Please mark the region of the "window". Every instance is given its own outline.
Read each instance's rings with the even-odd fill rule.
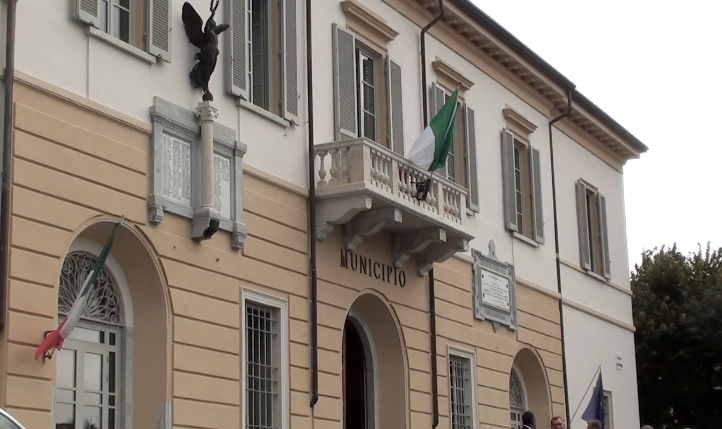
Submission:
[[[477,405],[476,398],[475,363],[474,354],[470,352],[450,348],[448,353],[449,373],[449,381],[450,417],[451,429],[472,429],[477,427],[476,411]]]
[[[468,190],[467,200],[467,208],[478,212],[479,208],[478,193],[478,177],[477,173],[474,111],[464,103],[463,99],[459,96],[457,106],[451,143],[448,154],[446,166],[437,170],[437,173],[458,184]],[[432,84],[431,111],[430,120],[439,112],[452,93],[435,84]]]
[[[540,151],[523,139],[505,128],[502,132],[502,167],[504,182],[505,223],[508,229],[539,244],[544,244],[543,218]]]
[[[171,44],[170,30],[172,13],[171,8],[172,0],[75,0],[75,18],[92,27],[89,33],[126,49],[132,46],[131,53],[146,52],[165,61],[170,62]]]
[[[382,54],[357,38],[355,34],[334,24],[333,29],[334,60],[335,122],[335,134],[337,141],[365,137],[397,153],[404,156],[402,90],[402,75],[401,66],[387,55],[385,59]]]
[[[604,429],[613,429],[613,425],[612,402],[612,393],[609,391],[603,391],[603,401],[604,423]]]
[[[297,0],[228,0],[228,16],[231,21],[231,29],[227,33],[230,49],[225,50],[230,71],[227,75],[227,87],[229,92],[241,99],[240,104],[245,106],[272,114],[276,118],[283,118],[290,122],[298,123],[299,108],[297,50]]]
[[[580,179],[576,183],[578,224],[580,243],[580,263],[583,268],[607,279],[611,279],[611,264],[609,252],[607,224],[606,198],[595,188]]]
[[[286,303],[269,297],[244,290],[244,355],[243,360],[245,373],[244,398],[245,402],[244,425],[245,429],[281,429],[288,428],[288,346],[286,314]]]
[[[515,368],[513,369],[510,375],[509,390],[509,397],[511,424],[511,429],[522,429],[523,425],[522,420],[522,415],[525,411],[526,407],[526,397],[523,384]]]
[[[124,382],[121,371],[124,353],[123,334],[123,316],[116,281],[104,265],[91,291],[81,321],[65,341],[62,349],[57,353],[54,418],[55,429],[122,428],[123,392]],[[59,318],[67,316],[91,268],[97,259],[93,255],[83,252],[72,252],[66,257],[61,272],[58,308]]]

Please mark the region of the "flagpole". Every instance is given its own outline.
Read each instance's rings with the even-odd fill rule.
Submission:
[[[574,419],[582,404],[586,395],[594,382],[597,378],[597,376],[601,370],[601,365],[599,365],[599,366],[586,390],[585,391],[580,401],[578,406],[569,422],[570,425],[574,420]]]

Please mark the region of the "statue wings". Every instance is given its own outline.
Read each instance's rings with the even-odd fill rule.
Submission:
[[[198,48],[204,48],[205,40],[203,28],[204,24],[202,19],[189,2],[184,2],[182,9],[182,19],[185,31],[190,42]]]

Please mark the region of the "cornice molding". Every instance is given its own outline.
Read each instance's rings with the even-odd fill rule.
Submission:
[[[440,84],[447,87],[447,89],[453,91],[458,85],[461,93],[468,90],[475,84],[458,71],[442,60],[436,55],[436,60],[432,62],[432,66],[436,74]]]
[[[522,137],[529,139],[529,137],[537,128],[537,126],[511,107],[507,105],[503,110],[503,115],[507,122],[507,126]]]
[[[399,33],[389,26],[383,18],[372,11],[355,0],[346,0],[341,2],[341,6],[347,18],[347,25],[353,30],[360,33],[385,50],[387,44],[395,39]]]

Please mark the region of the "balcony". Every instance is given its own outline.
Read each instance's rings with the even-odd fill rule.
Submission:
[[[420,276],[425,276],[435,263],[443,262],[458,252],[469,250],[469,241],[474,237],[465,229],[467,191],[459,185],[420,169],[399,155],[365,138],[315,145],[317,189],[317,240],[323,241],[337,225],[341,227],[346,249],[353,250],[367,237],[385,230],[391,233],[393,250],[393,263],[400,269],[413,253],[417,255],[417,270]],[[431,177],[432,185],[425,201],[418,201],[415,183],[425,181]]]

